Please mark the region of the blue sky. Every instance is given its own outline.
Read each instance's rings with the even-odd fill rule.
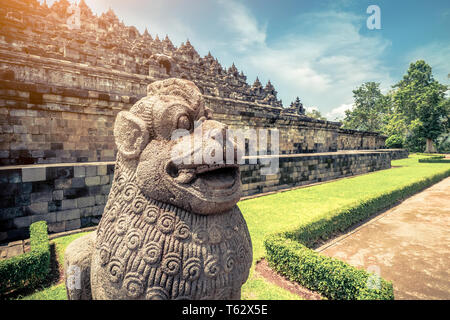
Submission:
[[[134,25],[142,32],[147,28],[154,37],[157,33],[160,38],[168,34],[176,47],[188,38],[202,57],[210,51],[227,68],[234,62],[238,69],[243,71],[251,85],[258,75],[263,85],[270,79],[286,107],[298,95],[306,107],[316,108],[330,120],[342,118],[345,109],[350,109],[353,101],[352,90],[367,81],[379,81],[384,92],[402,78],[410,63],[418,59],[423,59],[431,65],[436,79],[449,86],[450,62],[450,0],[415,1],[411,0],[325,0],[321,1],[279,0],[249,0],[245,1],[231,0],[85,0],[97,15],[111,7],[127,25]],[[365,12],[369,5],[378,5],[381,11],[381,30],[368,30],[366,20],[371,15]]]

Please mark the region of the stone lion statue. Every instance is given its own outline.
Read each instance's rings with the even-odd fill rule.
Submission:
[[[108,200],[101,220],[96,231],[76,240],[69,245],[65,253],[66,286],[68,299],[240,299],[242,284],[247,280],[252,260],[252,247],[247,225],[236,204],[240,198],[240,174],[236,155],[233,162],[189,164],[174,160],[173,151],[176,147],[187,155],[195,155],[202,150],[207,150],[220,140],[202,139],[199,147],[194,143],[187,148],[179,144],[186,143],[186,139],[172,139],[172,133],[178,129],[188,132],[187,138],[194,137],[194,123],[201,123],[202,133],[212,130],[223,133],[227,126],[211,119],[211,112],[205,106],[200,90],[190,81],[178,79],[168,79],[148,85],[148,95],[140,100],[128,111],[121,111],[115,120],[114,135],[118,151],[114,178]],[[237,149],[235,144],[224,137],[223,142],[224,151],[227,142]]]

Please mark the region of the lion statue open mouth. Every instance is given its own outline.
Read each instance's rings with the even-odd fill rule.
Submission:
[[[67,295],[69,299],[240,299],[241,286],[247,279],[252,260],[252,248],[249,233],[244,219],[236,204],[239,200],[241,187],[237,147],[233,141],[227,140],[225,125],[211,119],[211,113],[205,106],[200,90],[190,81],[178,79],[168,79],[148,85],[148,95],[140,100],[128,111],[121,111],[116,118],[114,134],[118,151],[114,179],[106,206],[97,231],[76,240],[67,247],[65,258]],[[182,138],[174,139],[173,134],[177,131],[185,132]],[[205,161],[205,154],[210,155],[213,161]],[[224,156],[233,153],[232,161]],[[211,150],[224,150],[220,154]],[[194,161],[181,161],[180,157]]]

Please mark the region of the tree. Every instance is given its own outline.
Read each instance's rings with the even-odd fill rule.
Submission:
[[[309,110],[311,111],[306,111],[306,114],[304,114],[308,117],[320,120],[327,120],[326,117],[322,116],[322,115],[319,110],[314,109]]]
[[[407,125],[402,115],[396,113],[390,112],[392,113],[387,114],[385,118],[385,123],[382,128],[381,132],[388,137],[385,143],[387,148],[402,148],[406,146],[406,141],[405,137],[407,132]]]
[[[443,153],[450,153],[450,96],[442,101],[440,107],[444,109],[445,110],[444,112],[446,115],[443,120],[442,125],[444,128],[444,130],[434,141],[437,145],[438,152]]]
[[[380,90],[380,83],[372,82],[367,82],[362,84],[359,88],[353,90],[354,104],[354,109],[345,111],[345,117],[343,121],[343,128],[353,129],[357,130],[366,131],[380,132],[386,120],[386,116],[390,109],[390,97],[382,94]]]
[[[426,144],[426,152],[433,152],[434,148],[433,143],[440,135],[448,130],[449,126],[449,114],[448,99],[445,98],[445,93],[449,88],[441,84],[432,77],[432,69],[424,60],[419,60],[414,63],[411,63],[407,72],[403,79],[393,86],[395,90],[393,94],[394,114],[400,114],[407,126],[406,140],[410,142],[411,149],[423,148],[424,141]]]

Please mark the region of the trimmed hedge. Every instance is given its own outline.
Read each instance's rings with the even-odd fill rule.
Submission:
[[[0,294],[4,294],[9,291],[22,288],[27,285],[37,284],[46,278],[50,270],[50,247],[47,230],[47,223],[44,221],[39,221],[30,225],[30,243],[31,251],[11,258],[0,261]]]
[[[441,155],[440,156],[436,156],[425,158],[419,159],[418,162],[423,163],[450,163],[450,159],[446,159],[445,156]]]
[[[304,286],[320,293],[329,299],[394,299],[392,283],[380,278],[380,289],[368,289],[366,284],[368,278],[371,274],[362,269],[358,269],[342,261],[322,255],[313,250],[308,248],[313,246],[318,240],[328,238],[337,232],[341,232],[358,222],[367,218],[376,213],[393,205],[399,201],[416,193],[449,176],[450,176],[450,169],[442,173],[415,182],[394,190],[376,195],[330,213],[327,217],[307,225],[302,226],[290,231],[275,234],[266,238],[264,243],[269,264],[272,268],[286,276],[291,280],[299,282]]]
[[[289,239],[280,235],[275,235],[266,239],[265,243],[267,255],[267,259],[271,268],[310,289],[320,293],[324,296],[331,299],[362,300],[373,300],[377,299],[390,300],[394,298],[393,289],[392,284],[383,279],[379,278],[379,289],[369,289],[367,284],[371,282],[373,278],[369,279],[370,274],[364,270],[355,268],[340,260],[322,255],[306,247],[298,242]]]

